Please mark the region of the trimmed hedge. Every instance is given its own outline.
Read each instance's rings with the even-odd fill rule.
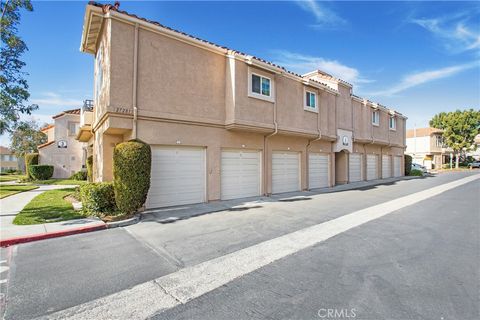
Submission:
[[[94,181],[93,180],[93,157],[92,155],[88,157],[86,162],[87,170],[87,180],[90,182]]]
[[[103,182],[99,183],[90,183],[80,186],[80,196],[84,213],[91,215],[98,215],[113,214],[116,212],[116,208],[114,191],[112,182]]]
[[[87,180],[87,172],[85,171],[79,171],[75,173],[69,178],[72,180],[83,181]]]
[[[52,165],[30,165],[28,168],[28,172],[31,179],[36,180],[47,180],[51,178],[53,176],[54,168]]]
[[[406,176],[410,175],[411,171],[412,161],[412,157],[409,155],[404,155],[404,160],[405,176]]]
[[[423,172],[422,171],[417,169],[414,169],[410,171],[409,175],[412,176],[423,176]]]
[[[25,154],[25,169],[27,177],[27,179],[31,179],[32,178],[29,171],[29,166],[34,165],[38,165],[39,159],[39,154],[37,153],[28,153],[30,154]]]
[[[113,164],[114,186],[116,204],[118,208],[122,213],[127,214],[133,213],[143,206],[146,200],[150,184],[151,156],[151,149],[149,145],[139,140],[131,140],[119,144],[115,147],[113,157]]]

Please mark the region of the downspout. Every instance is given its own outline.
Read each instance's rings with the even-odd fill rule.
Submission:
[[[132,133],[133,139],[137,139],[137,119],[138,115],[137,98],[137,76],[138,54],[138,36],[139,24],[137,23],[135,25],[134,46],[134,50],[133,73],[133,87],[132,96],[133,116],[133,120]]]
[[[267,188],[268,182],[267,184],[268,174],[268,164],[267,157],[268,153],[267,146],[267,139],[277,134],[278,132],[277,114],[276,101],[276,95],[275,93],[275,98],[273,104],[273,114],[274,132],[265,136],[264,137],[264,143],[263,150],[264,148],[263,165],[263,169],[264,167],[263,174],[264,194],[268,196]]]

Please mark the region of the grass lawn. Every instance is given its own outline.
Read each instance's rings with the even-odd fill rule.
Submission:
[[[27,225],[44,223],[49,222],[55,222],[73,219],[81,218],[83,217],[80,212],[74,210],[71,203],[63,199],[66,196],[74,192],[74,188],[66,188],[68,189],[51,190],[44,192],[33,199],[14,219],[13,223],[17,225]]]
[[[25,176],[23,175],[19,175],[11,174],[13,175],[7,174],[9,175],[0,175],[0,182],[13,181],[25,178]]]
[[[26,191],[32,190],[38,188],[37,186],[27,185],[0,185],[0,199],[4,198],[11,195]]]
[[[82,185],[87,183],[89,182],[81,180],[61,179],[48,179],[50,180],[46,180],[32,181],[33,184],[37,184],[56,185]]]

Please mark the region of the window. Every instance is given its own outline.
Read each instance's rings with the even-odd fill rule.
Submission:
[[[252,74],[252,93],[263,95],[269,97],[270,97],[270,84],[271,80],[268,78],[254,74]]]
[[[440,135],[436,135],[435,138],[435,146],[440,148],[444,147],[443,138],[444,137]]]
[[[79,126],[79,123],[77,122],[68,122],[68,131],[70,136],[73,136],[77,134]]]
[[[392,130],[396,130],[396,118],[394,117],[390,117],[389,120],[389,128]]]
[[[304,109],[308,111],[312,111],[316,112],[318,103],[317,100],[317,95],[315,92],[304,90]]]
[[[379,111],[373,111],[372,114],[372,124],[378,126],[379,124]]]

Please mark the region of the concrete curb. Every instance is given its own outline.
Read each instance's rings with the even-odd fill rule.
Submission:
[[[5,239],[0,240],[0,247],[6,247],[11,245],[24,243],[54,238],[84,233],[101,230],[107,229],[107,224],[97,224],[97,225],[82,227],[77,228],[40,234],[25,236],[16,237]]]
[[[108,229],[120,227],[123,227],[135,224],[139,222],[142,215],[138,214],[133,217],[128,219],[118,221],[108,222],[107,221],[106,226]]]

